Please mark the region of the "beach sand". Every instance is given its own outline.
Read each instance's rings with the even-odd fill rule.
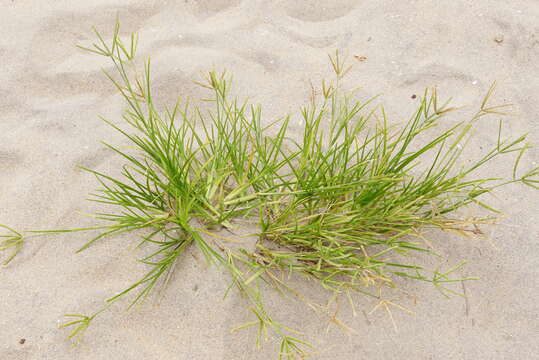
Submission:
[[[80,165],[114,173],[123,161],[99,143],[103,140],[120,146],[126,141],[98,118],[98,114],[118,121],[124,104],[99,69],[109,64],[76,48],[76,44],[89,45],[94,38],[90,27],[95,25],[109,36],[118,13],[125,33],[137,31],[140,37],[139,57],[152,56],[155,93],[161,104],[170,104],[179,95],[199,100],[208,93],[192,83],[209,69],[226,69],[234,76],[235,92],[262,104],[266,122],[293,112],[292,130],[301,128],[296,110],[309,100],[310,84],[332,75],[327,54],[339,48],[353,65],[345,84],[357,87],[360,99],[380,94],[392,124],[409,118],[426,86],[436,86],[442,97],[453,97],[455,106],[477,106],[493,81],[499,83],[494,101],[515,103],[514,114],[503,129],[512,135],[529,132],[531,141],[539,145],[539,3],[535,1],[362,1],[340,0],[297,1],[221,0],[212,1],[106,0],[69,1],[5,0],[0,5],[0,222],[18,229],[46,229],[91,226],[92,220],[76,213],[100,209],[84,198],[98,186],[95,179],[75,166]],[[104,299],[120,291],[145,272],[144,265],[134,262],[143,250],[134,248],[133,235],[101,241],[80,254],[73,254],[91,235],[79,233],[30,239],[18,257],[0,270],[0,360],[52,359],[275,359],[276,347],[269,344],[257,351],[252,330],[233,333],[229,330],[250,319],[245,300],[233,292],[223,300],[228,281],[222,270],[206,265],[201,255],[194,250],[182,259],[167,289],[134,311],[125,312],[125,302],[114,307],[90,327],[82,343],[75,347],[66,337],[69,331],[57,328],[65,313],[90,313],[100,307]],[[269,294],[268,302],[278,318],[300,330],[322,350],[316,359],[533,359],[539,352],[539,194],[521,186],[507,187],[488,200],[506,213],[499,225],[485,227],[493,242],[440,233],[431,239],[448,267],[464,259],[470,262],[458,275],[482,278],[455,288],[468,296],[445,299],[432,285],[401,280],[397,283],[415,297],[400,292],[388,294],[390,299],[412,310],[414,314],[391,308],[397,330],[383,308],[370,314],[377,301],[358,296],[356,318],[344,303],[339,315],[356,332],[347,334],[297,303]],[[480,123],[468,156],[475,157],[498,140],[496,118]],[[481,172],[490,176],[510,175],[510,163],[501,161]],[[539,161],[539,152],[534,149],[522,158],[521,168],[529,168]],[[315,298],[324,298],[306,283],[302,291]]]

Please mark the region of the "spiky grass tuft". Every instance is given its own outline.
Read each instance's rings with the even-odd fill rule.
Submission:
[[[126,160],[120,178],[86,168],[102,184],[91,200],[111,206],[110,212],[95,214],[105,224],[90,228],[38,231],[32,234],[101,230],[100,234],[86,243],[79,251],[106,237],[145,229],[141,242],[155,249],[141,260],[150,269],[143,277],[107,301],[104,308],[91,315],[69,314],[74,320],[63,325],[74,328],[69,337],[78,338],[96,317],[118,299],[133,293],[131,306],[143,300],[157,285],[166,283],[178,258],[191,246],[196,246],[208,260],[228,270],[233,284],[249,301],[254,320],[236,329],[258,326],[258,344],[271,332],[281,340],[279,358],[305,357],[309,344],[298,338],[295,331],[274,320],[265,308],[259,282],[265,282],[280,292],[301,298],[281,274],[290,271],[310,278],[336,294],[350,294],[351,290],[369,294],[372,287],[393,286],[395,277],[403,277],[431,282],[445,294],[452,293],[447,283],[469,280],[450,277],[462,264],[444,272],[428,272],[420,266],[391,259],[396,255],[414,252],[433,253],[423,242],[422,229],[435,228],[467,235],[479,233],[477,226],[490,218],[459,219],[454,211],[471,204],[476,204],[497,212],[478,198],[506,184],[519,183],[538,188],[539,167],[517,176],[519,159],[529,147],[524,136],[513,139],[502,139],[501,128],[496,146],[473,164],[462,167],[458,164],[475,123],[482,117],[493,114],[504,115],[504,106],[490,106],[491,89],[475,115],[448,128],[434,133],[443,118],[454,109],[447,103],[441,105],[435,91],[426,91],[411,119],[402,127],[391,127],[383,110],[368,110],[369,102],[358,102],[339,86],[347,70],[338,53],[329,58],[337,78],[331,83],[323,83],[320,92],[301,112],[305,126],[299,139],[288,131],[289,117],[267,126],[261,121],[261,108],[229,97],[230,83],[224,73],[210,72],[203,85],[213,93],[214,110],[208,114],[185,102],[177,102],[173,108],[161,111],[152,98],[150,60],[146,61],[141,75],[134,62],[138,36],[132,35],[128,44],[121,40],[117,23],[111,43],[107,43],[97,30],[98,42],[86,50],[109,59],[114,66],[114,73],[106,73],[128,105],[123,117],[125,128],[103,119],[128,139],[138,151],[129,153],[112,145],[104,144]],[[256,251],[234,250],[207,238],[221,239],[216,230],[224,228],[234,231],[234,222],[239,218],[257,221],[259,230]],[[513,178],[474,178],[478,169],[497,158],[512,153],[516,154]],[[14,249],[9,262],[22,247],[24,235],[5,226],[12,234],[5,235],[0,250]],[[426,142],[417,140],[432,132],[432,140]]]

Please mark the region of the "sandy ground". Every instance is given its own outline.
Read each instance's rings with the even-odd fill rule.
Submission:
[[[348,77],[349,84],[361,86],[358,96],[365,97],[381,93],[392,122],[406,119],[418,101],[410,98],[428,86],[437,86],[443,95],[453,96],[456,105],[477,104],[493,80],[498,80],[497,101],[514,103],[516,115],[505,128],[512,134],[529,132],[531,141],[539,143],[539,3],[535,1],[372,1],[332,0],[302,1],[89,0],[85,1],[7,0],[0,2],[0,221],[19,229],[70,227],[92,223],[74,212],[97,209],[83,200],[96,186],[95,179],[74,167],[79,164],[108,172],[122,162],[99,144],[99,139],[118,144],[124,141],[97,118],[99,114],[117,119],[123,104],[100,72],[104,62],[75,48],[76,43],[87,44],[93,37],[89,29],[93,24],[109,33],[118,12],[126,32],[140,32],[140,56],[153,56],[155,85],[160,101],[171,102],[177,94],[199,98],[206,93],[191,83],[209,68],[226,68],[235,75],[236,91],[264,104],[266,119],[274,119],[307,102],[310,84],[330,75],[327,54],[337,48],[351,55],[366,56],[363,62],[350,57],[354,65]],[[153,301],[127,314],[120,305],[94,323],[82,344],[75,348],[57,326],[64,313],[96,311],[103,299],[124,288],[145,270],[134,261],[139,251],[125,245],[129,238],[107,240],[76,256],[74,252],[89,236],[77,234],[30,241],[16,260],[0,270],[0,360],[55,359],[275,359],[273,345],[256,351],[250,331],[231,334],[229,330],[248,319],[244,301],[236,295],[221,299],[227,284],[219,270],[207,267],[196,252],[185,258],[159,302]],[[391,298],[415,311],[414,315],[393,309],[397,332],[383,310],[368,314],[376,303],[358,297],[358,317],[352,317],[349,309],[342,309],[341,316],[357,333],[348,335],[293,302],[270,296],[268,301],[278,317],[303,330],[322,349],[332,349],[315,357],[321,359],[533,359],[539,352],[539,193],[516,185],[489,199],[506,213],[499,226],[486,228],[497,249],[484,241],[458,238],[445,234],[433,239],[447,266],[466,258],[470,264],[459,274],[480,276],[481,280],[465,284],[466,299],[457,296],[447,300],[428,284],[399,283],[418,298],[396,293]],[[496,143],[496,123],[492,119],[481,124],[469,156],[479,156],[483,147]],[[539,160],[539,152],[533,150],[521,160],[524,168]],[[484,171],[493,176],[510,169],[502,161]]]

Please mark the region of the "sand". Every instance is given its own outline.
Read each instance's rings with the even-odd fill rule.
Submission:
[[[109,34],[117,12],[126,32],[140,32],[140,57],[153,56],[155,88],[161,103],[172,102],[177,94],[200,99],[206,93],[191,82],[213,67],[234,73],[236,92],[263,104],[266,119],[273,119],[293,111],[308,100],[311,79],[315,84],[331,73],[326,54],[337,48],[349,54],[354,67],[348,75],[348,85],[359,86],[359,97],[381,94],[392,122],[403,121],[419,101],[411,98],[428,86],[437,86],[442,96],[453,96],[455,105],[476,105],[494,80],[498,81],[497,101],[515,103],[515,115],[505,127],[510,134],[529,132],[531,141],[539,145],[539,4],[535,1],[362,1],[340,0],[295,1],[93,0],[82,1],[4,0],[0,7],[0,222],[19,229],[44,229],[90,225],[92,221],[75,213],[99,209],[83,199],[97,186],[94,178],[76,168],[78,164],[113,173],[122,160],[99,144],[100,139],[119,145],[126,142],[97,118],[100,114],[117,120],[123,104],[99,70],[106,63],[75,48],[75,43],[88,44],[93,38],[90,29],[94,24]],[[176,275],[159,299],[127,313],[122,304],[94,322],[82,344],[76,347],[66,339],[67,331],[56,328],[64,313],[95,311],[106,297],[124,288],[145,271],[134,260],[139,253],[127,236],[104,241],[77,255],[73,252],[87,240],[90,234],[73,234],[32,240],[9,266],[0,269],[0,359],[275,359],[275,347],[254,348],[251,332],[230,333],[230,329],[249,319],[243,299],[233,294],[225,300],[221,299],[227,284],[220,269],[209,268],[195,250],[181,261]],[[462,288],[468,297],[445,299],[430,285],[401,281],[402,287],[418,297],[395,293],[387,295],[414,311],[413,315],[393,308],[397,331],[384,311],[370,312],[376,302],[359,297],[357,318],[344,306],[339,316],[357,332],[347,335],[296,303],[272,295],[267,299],[277,315],[302,330],[325,351],[315,357],[321,359],[534,359],[539,352],[539,200],[538,193],[516,185],[505,189],[489,200],[506,213],[499,225],[485,228],[496,248],[485,241],[442,234],[433,239],[444,265],[454,265],[464,258],[470,262],[458,275],[481,277]],[[477,156],[496,141],[496,121],[492,119],[481,124],[469,156]],[[539,162],[539,151],[531,151],[521,161],[523,169]],[[484,171],[492,176],[511,169],[502,161]],[[320,295],[306,286],[304,292]],[[361,62],[352,56],[366,57]]]

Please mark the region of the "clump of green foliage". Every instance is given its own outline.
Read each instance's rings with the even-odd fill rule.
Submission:
[[[154,250],[141,261],[148,266],[148,272],[126,289],[107,300],[104,308],[91,315],[69,314],[74,320],[62,325],[74,328],[69,337],[78,338],[94,319],[117,299],[133,293],[132,305],[141,301],[159,284],[166,283],[178,258],[191,246],[195,246],[208,260],[228,270],[233,284],[249,301],[255,320],[239,327],[258,326],[260,341],[271,331],[280,341],[279,358],[305,357],[309,344],[298,338],[295,332],[272,318],[264,306],[261,283],[268,284],[280,292],[299,296],[281,274],[292,272],[310,278],[336,294],[367,293],[375,286],[393,286],[395,278],[403,277],[432,282],[443,292],[451,291],[445,284],[469,279],[454,279],[449,277],[460,265],[446,272],[428,272],[420,266],[404,262],[405,258],[391,256],[417,252],[432,253],[423,243],[422,229],[431,228],[467,234],[478,233],[477,225],[489,218],[460,219],[454,211],[473,203],[497,212],[478,198],[498,187],[518,182],[538,189],[539,167],[519,176],[517,165],[528,146],[525,136],[503,140],[501,130],[496,146],[472,164],[461,166],[459,162],[477,120],[488,115],[504,115],[504,106],[490,106],[491,88],[476,114],[439,131],[441,119],[453,110],[447,103],[440,104],[435,91],[426,91],[411,119],[402,126],[391,127],[382,108],[369,109],[369,102],[354,101],[353,94],[341,89],[341,81],[347,70],[338,54],[329,58],[337,78],[332,83],[323,83],[320,90],[301,111],[304,127],[300,138],[290,133],[288,117],[271,124],[262,123],[260,106],[229,98],[230,83],[225,73],[210,72],[202,85],[212,92],[213,111],[207,112],[180,100],[171,108],[159,108],[152,97],[150,61],[146,61],[142,73],[134,61],[137,42],[136,34],[126,42],[119,37],[120,28],[117,24],[112,39],[109,43],[96,31],[98,42],[86,50],[109,59],[114,66],[114,73],[106,73],[125,101],[124,126],[105,120],[112,127],[124,135],[137,150],[128,152],[112,145],[105,144],[125,160],[121,177],[115,177],[90,169],[102,186],[91,199],[111,207],[109,212],[94,214],[105,224],[90,228],[32,232],[33,236],[44,233],[101,230],[100,234],[87,242],[79,251],[106,237],[143,230],[142,241]],[[234,231],[236,219],[248,219],[258,224],[257,242],[255,251],[228,248],[219,242],[221,229]],[[511,179],[473,177],[477,170],[494,159],[512,153],[516,155]],[[3,236],[0,250],[14,249],[9,262],[23,245],[24,235],[6,227],[12,234]],[[425,142],[425,136],[434,132],[432,139]]]

